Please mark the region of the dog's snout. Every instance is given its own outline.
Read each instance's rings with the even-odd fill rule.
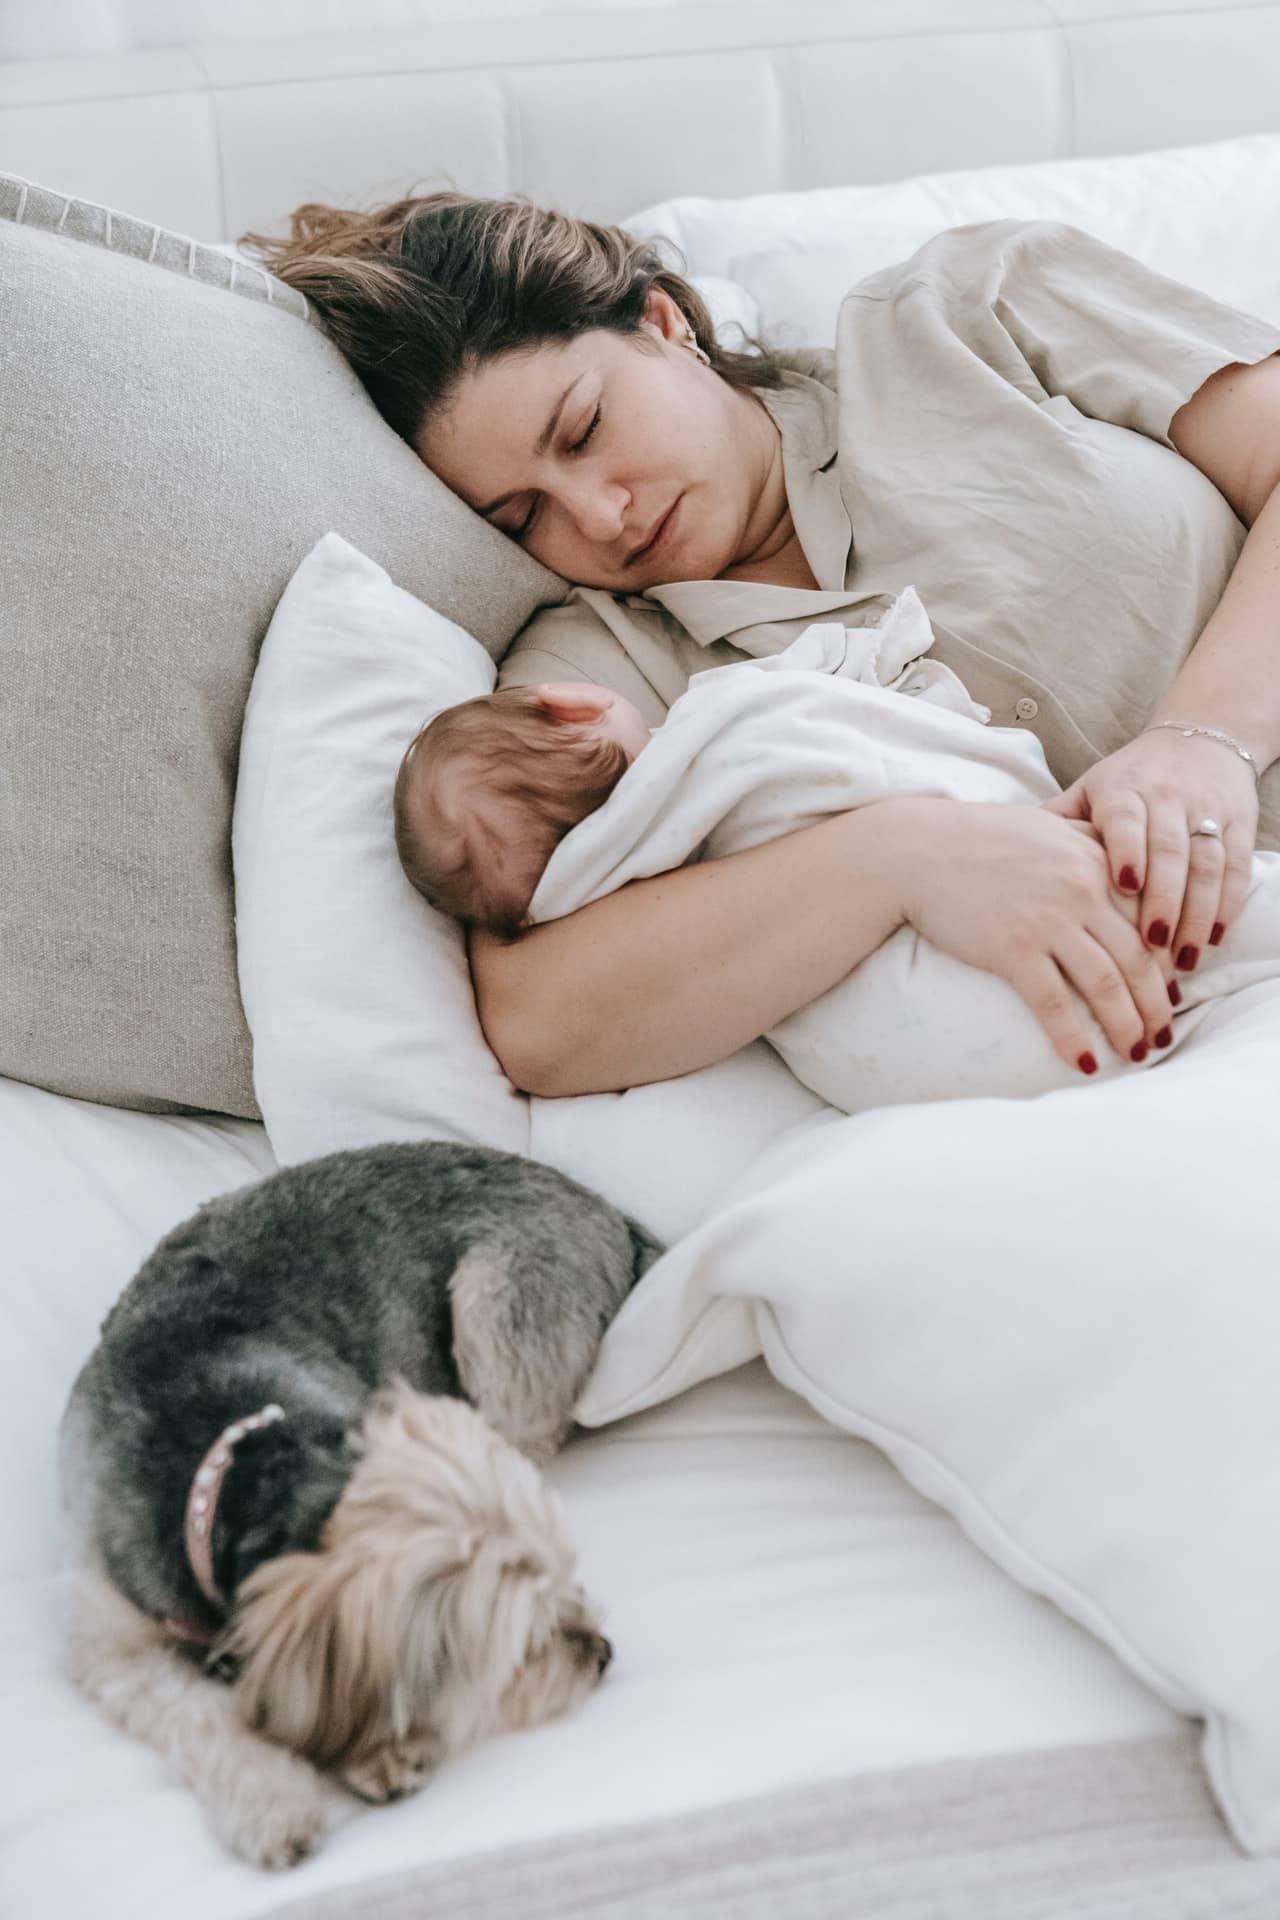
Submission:
[[[602,1634],[586,1627],[571,1627],[565,1629],[565,1635],[574,1648],[576,1656],[584,1666],[594,1666],[598,1675],[603,1675],[613,1657],[613,1649],[609,1640]]]

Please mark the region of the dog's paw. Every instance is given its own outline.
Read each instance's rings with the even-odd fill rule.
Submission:
[[[433,1734],[390,1742],[362,1761],[345,1769],[341,1777],[348,1789],[365,1801],[380,1804],[404,1797],[421,1789],[440,1762],[443,1743]]]
[[[232,1852],[253,1866],[278,1872],[297,1865],[312,1854],[342,1813],[342,1801],[308,1764],[282,1752],[272,1758],[274,1763],[243,1782],[243,1787],[212,1809],[212,1821],[220,1839]]]
[[[518,1450],[538,1468],[545,1468],[563,1449],[567,1442],[577,1430],[573,1420],[558,1420],[550,1427],[543,1425],[516,1435],[509,1436]]]

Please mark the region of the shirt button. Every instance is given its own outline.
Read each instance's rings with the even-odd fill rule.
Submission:
[[[1030,721],[1036,718],[1039,712],[1038,703],[1031,697],[1022,697],[1015,704],[1014,712],[1017,719],[1024,721]]]

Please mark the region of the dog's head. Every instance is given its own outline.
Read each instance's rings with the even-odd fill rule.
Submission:
[[[530,1463],[463,1402],[396,1387],[378,1398],[366,1422],[359,1461],[326,1526],[318,1553],[289,1553],[261,1564],[237,1591],[235,1614],[221,1647],[239,1666],[237,1696],[244,1719],[265,1736],[336,1772],[355,1792],[379,1801],[414,1789],[441,1758],[492,1732],[533,1726],[579,1704],[598,1683],[612,1651],[578,1583],[558,1501]]]

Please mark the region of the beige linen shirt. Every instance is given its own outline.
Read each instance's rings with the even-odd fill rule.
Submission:
[[[1054,223],[1002,221],[949,231],[851,291],[840,310],[835,353],[792,356],[783,388],[758,394],[781,430],[786,491],[796,531],[819,590],[722,580],[680,582],[631,595],[584,588],[532,619],[501,662],[501,685],[580,677],[626,695],[654,727],[699,670],[782,650],[814,619],[872,623],[907,585],[918,589],[935,629],[934,656],[955,671],[997,724],[1033,728],[1063,785],[1139,731],[1220,600],[1246,532],[1221,493],[1168,442],[1171,417],[1219,367],[1280,351],[1280,329],[1169,280],[1076,229]],[[1260,845],[1280,847],[1280,769],[1263,778]]]

